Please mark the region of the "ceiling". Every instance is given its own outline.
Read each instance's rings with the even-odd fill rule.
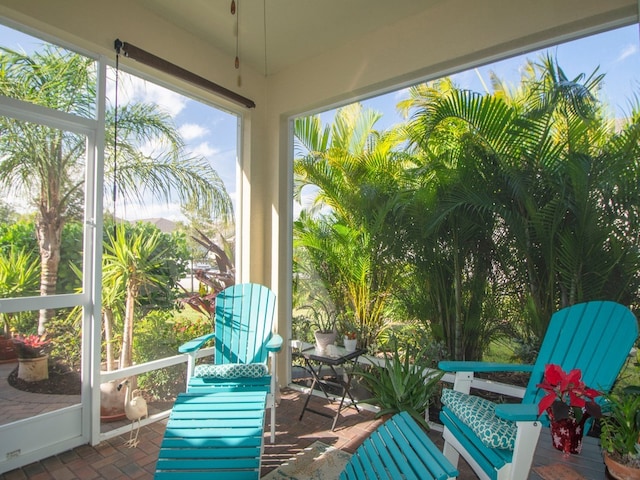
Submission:
[[[429,8],[443,0],[236,0],[236,15],[231,15],[231,0],[132,0],[141,6],[169,22],[191,33],[234,58],[236,54],[236,20],[238,24],[239,56],[241,68],[247,66],[265,75],[271,75],[289,67],[307,58],[312,58],[328,50],[332,50],[365,34]]]

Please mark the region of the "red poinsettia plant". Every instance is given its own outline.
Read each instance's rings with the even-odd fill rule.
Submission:
[[[580,369],[574,369],[567,373],[557,364],[548,364],[545,368],[543,382],[536,386],[548,392],[538,403],[539,415],[548,410],[553,421],[565,418],[574,418],[577,422],[581,421],[584,413],[597,418],[601,416],[600,406],[595,402],[595,398],[601,395],[597,390],[587,387],[581,379],[581,373]]]
[[[12,339],[14,346],[15,346],[18,358],[37,358],[45,355],[44,348],[52,341],[48,339],[43,335],[28,335],[16,334]]]

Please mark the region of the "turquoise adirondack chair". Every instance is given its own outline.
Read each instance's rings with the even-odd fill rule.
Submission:
[[[453,390],[443,390],[442,402],[444,406],[440,416],[445,428],[443,435],[445,442],[443,453],[455,466],[461,454],[481,479],[525,479],[530,470],[542,423],[549,423],[545,416],[538,418],[537,404],[546,392],[535,387],[542,382],[545,364],[558,364],[566,371],[576,368],[581,370],[586,385],[604,392],[610,391],[638,335],[638,323],[632,312],[622,305],[608,301],[595,301],[575,305],[558,311],[552,317],[535,364],[525,365],[451,361],[440,361],[439,368],[448,372],[457,372]],[[532,372],[521,404],[495,404],[468,394],[472,385],[474,372],[493,372],[517,371]]]
[[[270,372],[269,367],[275,367],[275,355],[282,347],[282,336],[273,333],[275,314],[275,294],[265,286],[249,283],[230,286],[219,293],[215,299],[215,311],[214,332],[197,338],[186,343],[179,347],[179,352],[189,354],[188,363],[187,393],[240,392],[267,392],[267,406],[271,412],[271,442],[275,442],[276,408],[275,402],[276,384],[275,371]],[[215,339],[215,351],[213,363],[195,365],[199,349],[210,339]]]
[[[425,432],[407,412],[400,412],[389,419],[374,431],[360,446],[352,456],[340,475],[339,480],[388,480],[392,479],[419,480],[443,480],[452,479],[458,476],[458,471],[443,455],[431,441]]]

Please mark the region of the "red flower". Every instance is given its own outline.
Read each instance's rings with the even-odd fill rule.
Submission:
[[[25,336],[17,333],[12,339],[19,358],[36,358],[44,355],[44,347],[50,343],[51,341],[44,336],[30,335]]]
[[[559,416],[566,418],[571,410],[578,421],[584,408],[591,416],[597,417],[601,414],[599,405],[593,400],[600,395],[600,392],[586,386],[581,378],[581,371],[578,369],[573,369],[568,373],[564,372],[560,366],[553,364],[549,364],[545,366],[544,382],[536,386],[548,392],[540,401],[538,405],[539,409],[539,415],[550,408],[554,407],[554,413],[557,418],[559,412],[564,412]]]

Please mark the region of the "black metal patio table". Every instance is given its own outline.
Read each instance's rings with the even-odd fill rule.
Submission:
[[[311,373],[313,380],[299,419],[303,418],[305,410],[329,418],[333,418],[332,431],[334,430],[341,412],[350,405],[354,406],[356,410],[360,411],[356,401],[350,391],[353,372],[359,356],[365,353],[366,349],[357,349],[350,353],[343,347],[331,345],[323,351],[313,347],[297,352],[293,352],[293,356],[304,360],[307,370]],[[321,391],[329,401],[333,401],[329,391],[332,387],[341,390],[341,399],[337,412],[333,416],[326,413],[313,409],[308,406],[310,399],[316,386],[319,386]],[[330,370],[331,379],[324,378],[328,376],[323,373],[323,368]],[[344,374],[340,375],[336,369],[339,365],[344,367]],[[345,400],[348,396],[350,403],[345,405]]]

